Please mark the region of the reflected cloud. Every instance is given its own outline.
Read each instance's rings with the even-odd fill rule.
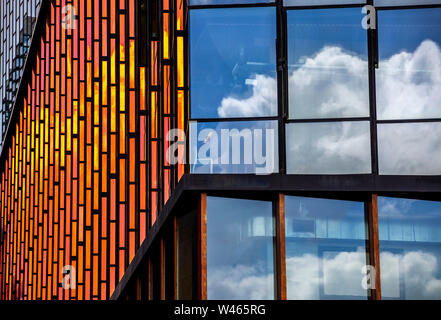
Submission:
[[[343,48],[335,46],[325,46],[317,53],[309,57],[304,58],[304,63],[290,74],[289,79],[289,87],[290,117],[297,118],[351,117],[364,116],[368,116],[369,112],[368,87],[368,66],[367,61],[353,53],[344,51]]]
[[[322,263],[323,267],[321,277],[319,258],[311,253],[287,258],[286,263],[288,298],[292,300],[301,299],[306,300],[323,298],[320,294],[320,285],[325,295],[332,296],[342,296],[365,297],[367,293],[362,285],[365,275],[361,270],[366,264],[366,254],[361,248],[357,251],[337,253],[333,256],[325,253]],[[431,253],[420,251],[411,251],[404,254],[397,254],[389,252],[382,252],[380,256],[381,264],[381,273],[382,293],[385,298],[428,299],[441,299],[441,280],[439,276],[439,264],[436,256]],[[208,299],[273,299],[273,293],[269,289],[273,280],[272,274],[262,274],[255,266],[236,265],[238,266],[212,269],[208,276]],[[400,282],[400,276],[404,281],[404,296],[401,295]]]
[[[273,274],[262,274],[262,273],[257,266],[235,265],[237,266],[232,267],[210,268],[210,270],[207,278],[208,294],[208,299],[231,299],[233,300],[240,299],[263,300],[274,299],[273,285],[274,279]]]
[[[320,278],[319,259],[316,255],[308,254],[288,258],[286,263],[287,273],[288,299],[320,299],[320,286],[323,285],[323,292],[328,295],[363,296],[367,293],[362,286],[363,276],[361,269],[366,263],[366,254],[362,251],[355,252],[342,252],[329,259],[325,258],[323,262],[323,278]],[[441,299],[441,280],[439,276],[439,264],[435,254],[421,251],[412,251],[404,254],[396,254],[388,252],[382,252],[380,256],[382,292],[385,298],[429,299]],[[400,263],[402,266],[401,277],[404,281],[405,296],[400,296]]]
[[[326,173],[330,174],[339,173],[370,173],[371,169],[370,158],[370,131],[368,122],[338,122],[334,123],[311,123],[291,124],[287,125],[286,136],[288,154],[290,155],[287,159],[287,167],[288,173]]]
[[[298,299],[307,300],[324,298],[320,296],[320,286],[323,286],[323,291],[325,295],[339,295],[359,297],[364,297],[368,294],[361,284],[365,276],[362,272],[362,268],[366,265],[366,252],[360,248],[357,252],[340,252],[332,257],[325,256],[322,261],[323,267],[323,277],[320,276],[319,259],[316,255],[308,254],[287,258],[286,263],[288,295],[288,299],[296,300]]]
[[[431,253],[420,251],[411,251],[404,254],[396,254],[389,252],[383,252],[380,254],[381,268],[381,273],[382,293],[385,298],[428,299],[441,299],[441,279],[439,279],[440,267],[436,256]],[[401,277],[404,281],[404,292],[405,296],[400,296],[400,272],[402,273]],[[402,266],[400,271],[400,264]]]
[[[364,59],[337,46],[326,46],[310,57],[305,58],[301,65],[289,75],[290,95],[290,115],[299,118],[314,118],[360,116],[368,116],[368,106],[367,63]],[[441,49],[433,40],[425,40],[412,52],[401,51],[380,62],[380,67],[377,71],[377,100],[378,118],[386,119],[441,117]],[[362,130],[352,123],[336,124],[333,129],[307,124],[312,129],[287,129],[287,143],[289,152],[288,163],[290,173],[370,173],[369,128]],[[432,175],[441,173],[441,127],[438,123],[378,125],[380,173],[385,174],[423,174]],[[257,75],[250,81],[253,88],[251,96],[243,99],[231,96],[224,98],[218,108],[218,115],[222,117],[265,116],[275,113],[277,108],[277,80],[269,76]]]
[[[431,175],[437,175],[441,174],[441,134],[441,123],[414,123],[384,124],[378,125],[379,170],[381,174],[408,174]]]
[[[252,95],[246,99],[242,99],[231,97],[223,98],[221,104],[218,108],[218,114],[220,118],[229,117],[253,117],[277,115],[277,81],[273,77],[262,75],[257,75],[252,79],[248,79],[252,87]]]
[[[441,117],[441,51],[439,46],[433,41],[429,40],[425,40],[418,46],[414,52],[407,52],[405,51],[395,54],[388,59],[379,62],[379,67],[376,78],[377,86],[377,107],[379,119],[403,119]]]
[[[367,116],[369,111],[368,106],[368,84],[367,61],[354,53],[346,52],[343,48],[336,46],[325,46],[314,55],[304,58],[304,62],[290,73],[289,79],[290,95],[290,116],[298,118],[310,118]],[[389,58],[379,62],[380,68],[376,71],[377,87],[377,106],[379,119],[414,118],[441,117],[441,49],[433,40],[425,40],[412,52],[403,51],[393,55]],[[256,75],[252,82],[253,89],[251,96],[244,99],[231,96],[224,98],[218,108],[218,115],[222,117],[245,116],[262,116],[275,113],[277,103],[277,82],[275,78],[263,75]]]

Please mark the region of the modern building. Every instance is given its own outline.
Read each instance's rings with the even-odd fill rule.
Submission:
[[[0,161],[0,299],[338,299],[441,299],[441,1],[435,0],[97,0],[42,0],[3,140]]]

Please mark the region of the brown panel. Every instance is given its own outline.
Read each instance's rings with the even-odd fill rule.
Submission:
[[[371,299],[376,300],[381,300],[381,292],[380,269],[380,258],[379,239],[378,216],[377,195],[373,193],[368,205],[368,218],[369,240],[369,249],[370,263],[375,269],[375,289],[371,289]]]
[[[198,237],[198,273],[197,277],[198,279],[197,298],[200,300],[207,300],[207,211],[206,213],[207,205],[207,193],[201,193],[198,204],[198,215],[197,219]]]
[[[276,273],[277,295],[277,299],[282,300],[286,300],[287,296],[286,277],[286,263],[285,230],[285,207],[284,194],[279,193],[275,208],[276,232]]]

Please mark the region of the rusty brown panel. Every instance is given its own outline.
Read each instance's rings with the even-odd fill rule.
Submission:
[[[198,205],[197,230],[198,228],[198,273],[197,275],[198,281],[197,298],[200,300],[207,300],[207,211],[207,193],[201,193],[199,198]]]

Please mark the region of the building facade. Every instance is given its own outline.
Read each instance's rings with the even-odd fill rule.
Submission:
[[[441,299],[441,1],[383,0],[187,0],[96,0],[42,0],[31,39],[6,123],[0,161],[1,178],[0,299],[421,299]]]

